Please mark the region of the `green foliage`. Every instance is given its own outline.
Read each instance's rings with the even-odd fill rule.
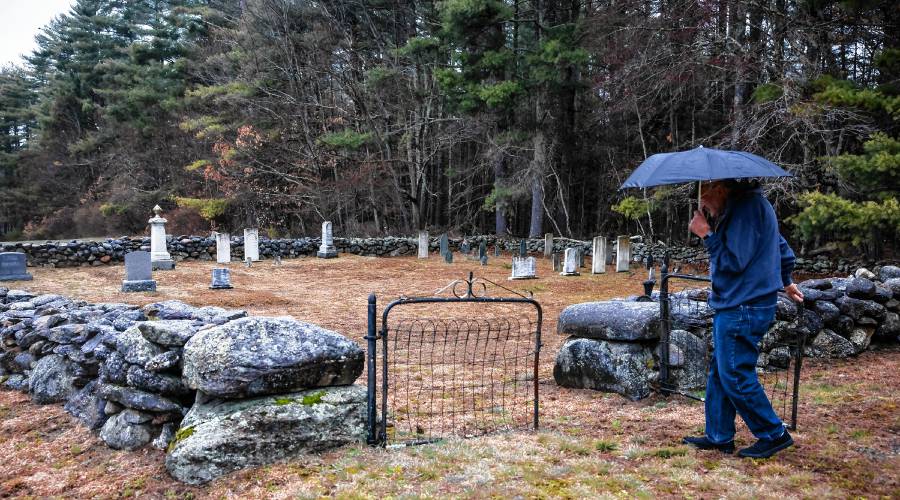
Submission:
[[[837,107],[850,107],[861,108],[871,112],[883,112],[895,119],[900,119],[900,95],[888,95],[876,89],[860,88],[848,80],[838,80],[828,76],[822,76],[814,82],[813,87],[816,91],[813,96],[816,101]]]
[[[771,102],[780,99],[783,95],[783,89],[780,85],[773,83],[767,83],[756,87],[752,95],[752,99],[755,103],[760,104]]]
[[[847,154],[825,159],[826,163],[830,166],[844,179],[854,185],[871,193],[893,192],[900,188],[900,141],[881,132],[873,134],[863,145],[865,155],[853,155]]]
[[[612,206],[612,210],[622,215],[631,220],[637,220],[647,215],[648,211],[655,211],[655,206],[652,201],[632,196],[627,196],[620,202]]]
[[[112,203],[105,203],[100,206],[100,213],[106,217],[117,216],[123,215],[128,211],[129,207],[125,205]]]
[[[521,86],[518,82],[512,81],[504,81],[494,84],[488,84],[482,85],[478,88],[477,93],[478,98],[482,100],[489,108],[496,108],[505,106],[509,106],[513,104],[513,100],[522,90]]]
[[[812,241],[819,235],[827,234],[838,240],[849,241],[855,246],[859,246],[869,239],[874,229],[890,233],[900,232],[900,205],[896,197],[887,197],[881,203],[873,201],[854,202],[832,193],[827,194],[815,191],[801,195],[799,202],[803,209],[799,214],[790,218],[789,222],[794,226],[796,235],[805,241]]]
[[[192,436],[195,432],[195,426],[187,426],[189,427],[184,427],[177,430],[175,436],[169,444],[167,449],[167,453],[173,451],[179,442]]]
[[[516,190],[510,187],[498,185],[495,185],[490,194],[486,197],[482,207],[483,210],[488,211],[494,211],[498,206],[503,207],[509,204],[514,199],[517,194]]]
[[[198,211],[201,216],[205,219],[211,221],[220,217],[225,214],[229,203],[228,199],[207,199],[180,197],[175,198],[177,206],[185,208],[190,208]]]
[[[370,87],[376,87],[381,85],[398,76],[397,72],[391,68],[383,66],[378,66],[369,70],[366,75],[366,84]]]
[[[418,58],[432,56],[440,47],[440,40],[434,37],[425,36],[423,37],[411,37],[404,46],[397,49],[396,53],[400,56]]]
[[[199,159],[185,166],[185,171],[191,172],[204,168],[212,164],[209,160],[203,159]]]
[[[372,138],[372,134],[367,132],[362,133],[349,129],[345,129],[339,132],[324,134],[318,138],[318,143],[326,145],[335,149],[356,150],[370,142]]]

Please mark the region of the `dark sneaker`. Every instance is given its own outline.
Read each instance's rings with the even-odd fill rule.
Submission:
[[[753,446],[739,450],[738,456],[748,458],[769,458],[777,452],[789,447],[795,443],[789,433],[785,430],[784,434],[780,437],[773,440],[767,439],[760,439]]]
[[[705,436],[698,437],[685,437],[682,442],[702,450],[717,450],[727,454],[732,454],[735,450],[734,441],[718,444],[712,442]]]

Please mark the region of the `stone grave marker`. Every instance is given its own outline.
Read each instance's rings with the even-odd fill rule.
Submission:
[[[631,242],[629,236],[618,236],[617,240],[616,257],[616,272],[626,272],[630,270],[631,250]]]
[[[332,224],[329,220],[322,223],[322,241],[316,257],[328,259],[337,257],[337,252],[333,241]]]
[[[578,267],[579,269],[584,267],[585,255],[585,250],[582,246],[577,249],[577,255]]]
[[[519,255],[517,255],[521,258],[525,258],[527,255],[527,245],[526,240],[520,240],[519,247]]]
[[[544,237],[544,256],[550,258],[553,253],[553,233],[546,233]]]
[[[253,261],[251,257],[247,256],[246,255],[244,263],[246,268],[251,268],[252,264]]]
[[[153,270],[173,270],[176,264],[167,250],[165,226],[168,220],[160,216],[162,210],[160,206],[156,205],[153,209],[155,216],[148,221],[151,229],[151,264]]]
[[[605,237],[598,236],[593,239],[592,258],[592,274],[602,274],[606,272],[606,256],[607,242]]]
[[[470,249],[470,246],[468,240],[464,239],[460,246],[460,251],[464,254],[468,254]]]
[[[499,257],[501,254],[501,252],[499,244],[495,244],[494,247],[494,255],[495,257]]]
[[[552,264],[554,272],[559,272],[563,269],[562,268],[560,260],[560,254],[556,253],[553,253],[551,257],[552,260]]]
[[[442,256],[446,254],[450,251],[449,248],[449,239],[446,233],[445,233],[441,235],[440,240],[440,253]]]
[[[559,273],[563,276],[577,276],[581,273],[578,272],[578,257],[576,248],[567,248],[565,251],[565,256],[562,273]]]
[[[244,254],[245,258],[249,258],[254,262],[260,260],[259,249],[258,229],[244,229]]]
[[[282,259],[280,254],[276,254],[274,258],[274,265],[277,266],[281,266],[282,264]]]
[[[34,277],[27,272],[27,267],[26,254],[17,252],[4,252],[0,254],[0,281],[31,281]]]
[[[226,268],[214,268],[212,271],[212,281],[209,289],[231,289],[233,288],[230,281],[230,270]]]
[[[482,240],[479,246],[478,255],[479,260],[481,260],[487,257],[487,246],[486,241]]]
[[[231,262],[230,239],[230,233],[215,233],[216,243],[216,249],[217,263],[222,264],[227,264]]]
[[[450,264],[454,263],[453,262],[453,252],[449,250],[444,254],[445,263]]]
[[[512,264],[512,274],[509,280],[532,279],[536,278],[536,261],[535,257],[513,257]]]
[[[486,266],[488,262],[488,256],[485,254],[480,257],[480,263],[482,266]]]
[[[427,259],[429,256],[429,233],[426,231],[419,231],[418,236],[418,259]]]
[[[152,279],[152,269],[151,254],[145,251],[136,251],[125,254],[126,279],[122,281],[121,292],[152,292],[157,290],[157,282]]]

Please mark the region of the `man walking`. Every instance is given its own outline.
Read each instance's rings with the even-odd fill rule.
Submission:
[[[728,453],[734,452],[735,417],[738,413],[759,441],[749,447],[739,450],[738,455],[743,457],[766,458],[792,445],[793,441],[782,422],[775,413],[756,375],[756,365],[759,354],[758,343],[774,320],[777,292],[783,288],[789,298],[800,303],[804,296],[790,278],[796,256],[780,234],[774,210],[755,182],[728,180],[708,183],[703,186],[700,210],[696,211],[689,225],[691,232],[702,238],[709,254],[712,289],[708,304],[715,310],[713,326],[714,350],[707,383],[705,403],[705,436],[684,438],[684,442],[702,449],[713,449]],[[704,209],[718,221],[712,229],[703,213]]]

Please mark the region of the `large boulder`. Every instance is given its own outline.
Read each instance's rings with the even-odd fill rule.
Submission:
[[[100,431],[100,437],[106,445],[114,449],[135,450],[147,444],[152,440],[156,430],[151,423],[151,416],[131,409],[127,409],[106,420]]]
[[[352,384],[362,372],[364,361],[363,352],[356,343],[337,333],[309,323],[300,322],[289,317],[271,318],[250,317],[239,319],[198,333],[186,343],[183,354],[183,376],[189,387],[199,390],[210,396],[225,398],[235,398],[282,393],[317,387]]]
[[[75,378],[70,362],[64,357],[55,354],[51,354],[40,359],[32,370],[29,379],[29,390],[32,400],[39,404],[59,403],[67,400],[77,389],[74,384]]]
[[[843,296],[836,301],[836,305],[840,308],[841,313],[851,317],[855,321],[859,323],[864,316],[870,317],[876,320],[884,320],[886,310],[884,306],[873,301],[856,299],[847,296]]]
[[[364,387],[354,385],[310,390],[294,393],[234,401],[213,400],[205,403],[198,401],[185,418],[170,445],[165,465],[169,473],[178,480],[192,484],[201,484],[238,469],[268,464],[310,452],[317,452],[366,439],[366,391]]]
[[[98,381],[92,380],[84,387],[69,398],[64,407],[65,410],[77,418],[86,426],[92,430],[97,430],[101,428],[107,420],[107,416],[105,412],[106,401],[100,398],[98,394]]]
[[[573,337],[568,339],[560,349],[556,359],[553,372],[556,383],[562,387],[583,388],[617,393],[634,400],[642,399],[650,394],[651,388],[650,383],[656,377],[652,352],[649,348],[637,343],[612,341]]]
[[[603,301],[575,304],[565,308],[559,316],[557,328],[557,333],[592,339],[624,341],[650,340],[659,338],[660,313],[658,303],[648,302]]]
[[[161,320],[157,321],[148,321],[137,324],[137,327],[146,340],[160,345],[181,347],[195,334],[200,327],[192,320]]]
[[[874,335],[881,340],[889,340],[897,338],[900,334],[900,315],[893,312],[887,312],[884,320],[877,328]]]
[[[691,390],[705,387],[707,376],[707,344],[705,340],[692,333],[682,330],[672,330],[670,334],[670,352],[671,380],[675,387],[682,390]],[[680,359],[672,359],[672,350],[682,355]],[[657,346],[657,351],[661,352],[661,348]],[[657,354],[657,359],[661,358]]]
[[[815,338],[809,347],[808,354],[817,357],[840,358],[845,358],[854,355],[858,352],[856,346],[849,340],[844,338],[830,330],[824,328]]]
[[[881,267],[879,274],[879,277],[882,282],[886,281],[890,279],[900,278],[900,267],[895,266],[891,265]]]
[[[116,350],[120,352],[128,363],[143,366],[156,356],[164,352],[163,348],[147,340],[142,334],[140,330],[136,325],[122,332],[116,337]]]

